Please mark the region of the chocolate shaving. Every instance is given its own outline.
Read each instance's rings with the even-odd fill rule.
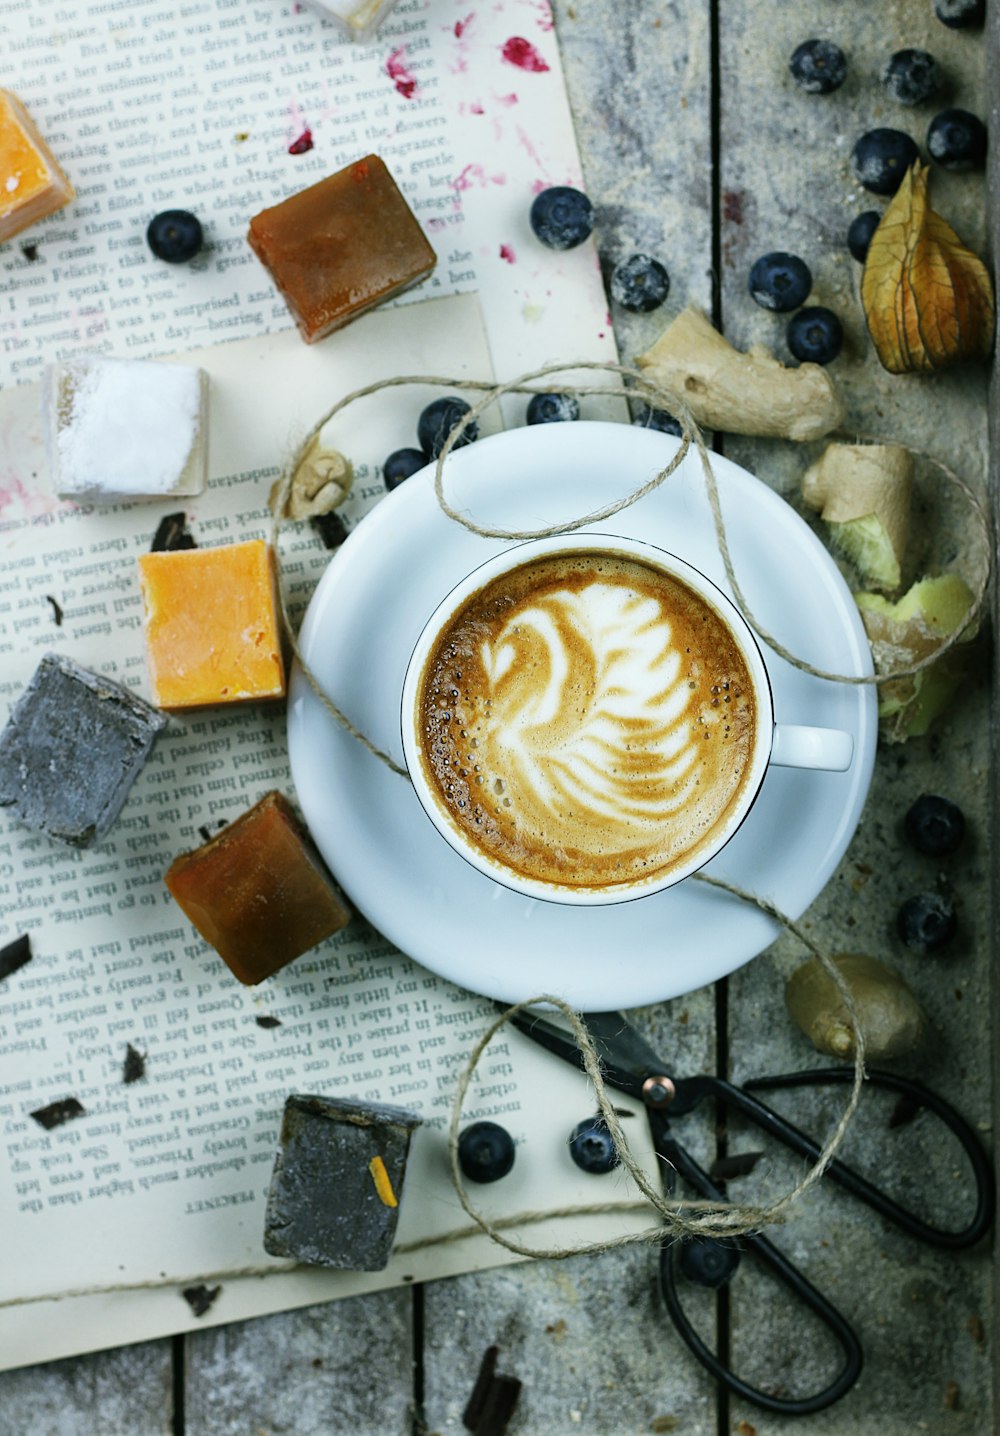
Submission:
[[[123,1082],[129,1085],[145,1077],[145,1055],[128,1042],[123,1065]]]
[[[484,1406],[487,1391],[494,1378],[495,1369],[500,1349],[495,1345],[491,1345],[484,1353],[477,1378],[463,1414],[463,1423],[467,1429],[475,1431]]]
[[[64,615],[64,611],[53,595],[45,595],[47,602],[52,606],[53,612],[53,616],[56,626],[61,626]]]
[[[205,825],[199,827],[198,832],[204,842],[207,843],[211,840],[212,835],[209,830]]]
[[[503,1436],[517,1403],[523,1384],[517,1379],[495,1371],[499,1348],[495,1345],[487,1348],[471,1395],[463,1413],[463,1424],[476,1436]]]
[[[24,257],[28,262],[35,262],[38,258],[38,246],[34,243],[26,243],[21,246],[21,250]]]
[[[913,1121],[922,1109],[922,1104],[911,1096],[903,1093],[898,1099],[888,1119],[888,1128],[893,1129],[907,1125]]]
[[[221,1292],[221,1285],[210,1288],[202,1284],[182,1289],[182,1294],[196,1317],[201,1317],[208,1311]]]
[[[30,939],[27,934],[23,934],[0,949],[0,981],[4,980],[30,961],[32,956],[30,945]]]
[[[522,1385],[518,1379],[504,1375],[497,1375],[489,1388],[480,1419],[474,1430],[475,1436],[503,1436],[517,1404]]]
[[[263,1014],[256,1016],[255,1020],[258,1026],[262,1028],[269,1029],[280,1027],[282,1024],[279,1018],[269,1015]]]
[[[709,1174],[713,1181],[723,1182],[745,1176],[752,1172],[759,1161],[764,1155],[763,1151],[751,1151],[746,1153],[736,1154],[718,1158],[711,1166]]]
[[[74,1097],[70,1097],[52,1103],[43,1108],[37,1109],[28,1114],[46,1130],[51,1130],[75,1118],[85,1115],[85,1110],[81,1103]]]
[[[186,514],[182,512],[168,515],[161,520],[153,538],[150,551],[155,552],[185,550],[197,547],[196,541],[186,528]]]
[[[332,550],[340,546],[347,537],[347,529],[341,516],[335,510],[325,514],[312,517],[309,522],[320,538],[326,548]]]

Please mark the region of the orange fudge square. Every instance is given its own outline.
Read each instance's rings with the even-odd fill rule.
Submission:
[[[173,711],[227,703],[284,697],[285,675],[281,647],[273,551],[262,539],[215,547],[145,553],[138,557],[144,609],[147,658],[154,701],[162,710]]]
[[[54,213],[75,197],[73,186],[62,171],[20,100],[11,92],[0,89],[0,242],[6,241],[26,228]]]
[[[255,216],[249,224],[248,241],[273,278],[306,342],[313,343],[431,273],[437,257],[383,161],[377,155],[370,155]]]
[[[346,925],[351,915],[289,802],[281,793],[274,790],[200,848],[176,858],[165,875],[166,886],[203,938],[216,949],[240,982],[256,985]]]

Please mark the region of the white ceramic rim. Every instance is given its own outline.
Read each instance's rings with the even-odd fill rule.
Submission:
[[[422,628],[406,668],[400,704],[400,732],[405,763],[412,786],[425,814],[458,855],[484,875],[515,892],[544,901],[577,906],[604,906],[640,899],[673,886],[698,871],[718,855],[739,830],[757,799],[770,760],[774,730],[773,694],[767,668],[755,635],[734,603],[712,580],[679,556],[646,541],[587,530],[521,542],[488,559],[459,581],[436,607]],[[467,599],[498,577],[544,556],[593,551],[608,552],[639,560],[683,582],[704,600],[731,632],[750,671],[756,703],[755,745],[749,771],[735,807],[710,840],[671,869],[642,880],[597,888],[550,883],[522,875],[476,848],[442,806],[425,773],[418,721],[418,700],[423,668],[440,631]]]

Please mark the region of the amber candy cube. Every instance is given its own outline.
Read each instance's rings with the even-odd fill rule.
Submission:
[[[176,857],[164,877],[167,888],[204,939],[215,948],[242,984],[255,986],[345,926],[352,916],[289,801],[278,791],[270,791],[254,806],[199,848]]]
[[[366,311],[425,278],[433,269],[437,258],[417,220],[380,157],[372,154],[252,217],[247,239],[277,285],[306,343],[318,341]]]

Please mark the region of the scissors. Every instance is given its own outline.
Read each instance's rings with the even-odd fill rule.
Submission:
[[[849,1390],[860,1374],[864,1357],[858,1338],[844,1317],[765,1236],[750,1234],[733,1239],[699,1238],[664,1242],[660,1249],[660,1283],[666,1307],[680,1334],[696,1358],[723,1386],[762,1409],[787,1415],[806,1415],[829,1407]],[[827,1326],[843,1351],[843,1366],[828,1386],[808,1397],[785,1397],[760,1390],[738,1376],[708,1347],[685,1314],[678,1291],[677,1270],[701,1285],[720,1288],[730,1280],[744,1252],[752,1252]],[[713,1075],[676,1077],[620,1012],[588,1013],[584,1019],[600,1058],[606,1084],[644,1103],[666,1193],[671,1194],[679,1177],[710,1201],[726,1201],[725,1193],[673,1136],[672,1123],[706,1100],[725,1104],[799,1155],[816,1161],[821,1145],[753,1095],[757,1091],[813,1086],[849,1085],[854,1079],[854,1068],[837,1067],[755,1079],[740,1087]],[[948,1251],[971,1247],[989,1231],[994,1215],[995,1183],[991,1164],[976,1134],[950,1104],[919,1083],[875,1068],[868,1071],[866,1085],[887,1090],[939,1117],[959,1142],[975,1177],[976,1207],[970,1222],[959,1231],[944,1230],[921,1219],[839,1160],[831,1161],[824,1174],[917,1240]],[[509,1019],[522,1033],[557,1056],[585,1071],[583,1056],[572,1034],[541,1015],[520,1013]]]

